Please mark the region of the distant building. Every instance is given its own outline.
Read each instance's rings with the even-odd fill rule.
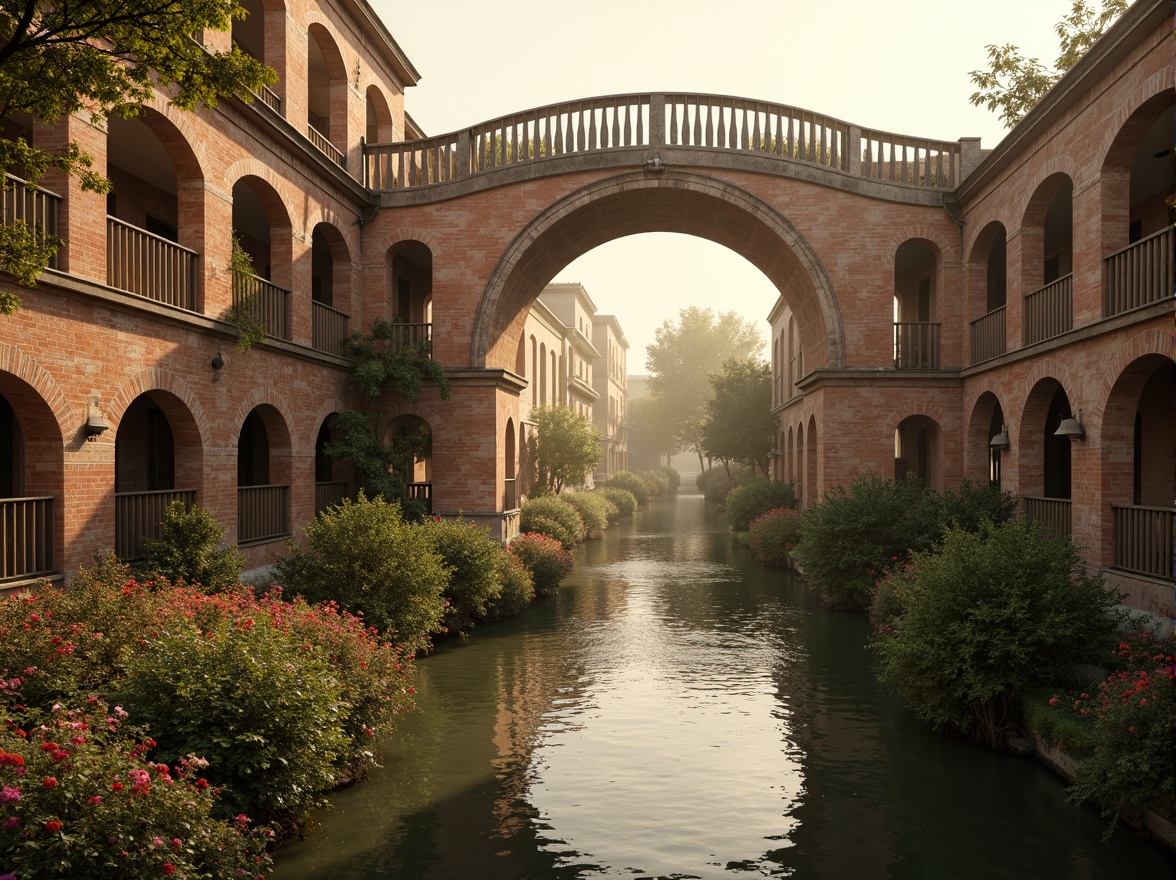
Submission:
[[[628,469],[628,432],[627,361],[628,342],[617,318],[613,315],[596,315],[592,321],[592,338],[594,346],[603,356],[603,365],[595,371],[594,386],[600,400],[593,419],[602,436],[603,455],[596,472],[597,478],[606,479],[619,471]]]

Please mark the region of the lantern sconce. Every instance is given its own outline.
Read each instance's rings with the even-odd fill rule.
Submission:
[[[1071,417],[1062,420],[1058,428],[1055,432],[1055,436],[1067,437],[1072,440],[1085,440],[1085,431],[1081,424],[1081,409],[1079,409],[1077,418]]]
[[[1001,431],[990,439],[990,448],[1003,451],[1010,449],[1011,444],[1006,424],[1002,424]]]
[[[101,413],[97,410],[96,405],[91,405],[91,409],[84,427],[87,441],[93,442],[103,433],[109,430],[110,426]]]

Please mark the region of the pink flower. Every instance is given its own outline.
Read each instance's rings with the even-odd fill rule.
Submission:
[[[96,805],[101,804],[103,799],[102,796],[97,795],[90,797],[86,802],[91,805]]]
[[[158,836],[153,836],[152,840],[153,846],[160,847],[164,846],[164,840]]]

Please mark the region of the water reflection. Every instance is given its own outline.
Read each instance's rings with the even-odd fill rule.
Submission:
[[[1158,849],[1121,833],[1103,847],[1096,812],[1066,804],[1063,787],[1037,764],[983,751],[930,733],[876,686],[862,617],[826,612],[784,572],[760,570],[695,495],[657,506],[577,552],[577,571],[556,599],[542,602],[519,619],[477,630],[469,644],[450,643],[420,665],[419,707],[383,747],[383,766],[367,784],[339,793],[306,840],[278,853],[278,880],[394,877],[409,880],[568,880],[593,877],[712,878],[783,876],[802,878],[1170,878],[1172,869]]]

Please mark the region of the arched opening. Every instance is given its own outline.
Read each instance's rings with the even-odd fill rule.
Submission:
[[[238,436],[237,451],[238,513],[237,540],[239,544],[267,542],[287,537],[289,533],[289,486],[291,477],[290,440],[288,428],[281,414],[272,405],[262,404],[251,410],[244,420]]]
[[[313,229],[311,251],[312,347],[318,350],[342,356],[343,345],[349,334],[349,322],[352,280],[352,261],[343,237],[335,227],[326,223],[319,223]]]
[[[159,112],[147,107],[136,118],[124,119],[114,114],[108,121],[107,146],[107,173],[114,187],[107,197],[107,284],[120,290],[192,311],[197,309],[197,256],[203,243],[204,179],[194,154],[181,133]]]
[[[1057,431],[1063,421],[1073,415],[1069,399],[1064,389],[1056,379],[1046,378],[1039,381],[1030,392],[1023,412],[1017,444],[1020,489],[1024,494],[1025,513],[1028,517],[1047,524],[1062,534],[1071,534],[1071,440],[1066,436],[1058,436]]]
[[[547,392],[547,352],[545,343],[540,343],[539,350],[539,398],[542,404],[546,405],[548,401]]]
[[[817,431],[815,416],[810,416],[805,437],[806,448],[805,455],[806,474],[805,479],[806,503],[810,505],[816,503],[819,499],[817,448]]]
[[[345,65],[335,41],[325,27],[316,23],[309,26],[307,40],[307,57],[308,61],[307,80],[308,135],[311,142],[337,164],[345,167],[348,141],[347,126],[347,109],[348,87]]]
[[[894,364],[896,369],[937,369],[940,365],[940,341],[937,300],[938,294],[938,248],[931,242],[924,239],[912,239],[902,244],[896,252],[894,274]]]
[[[505,431],[504,444],[504,466],[505,482],[503,504],[503,511],[515,510],[518,506],[518,498],[516,488],[516,466],[515,429],[513,419],[508,419]]]
[[[323,420],[316,438],[315,449],[315,511],[316,515],[332,506],[338,505],[343,499],[351,497],[350,466],[347,462],[334,458],[327,453],[327,447],[338,439],[333,428],[333,421],[337,413],[332,413]]]
[[[379,87],[374,84],[368,87],[365,96],[365,140],[368,145],[392,143],[395,139],[392,116],[385,98]]]
[[[531,388],[531,405],[538,405],[539,395],[539,386],[538,382],[540,361],[540,357],[538,349],[538,343],[535,336],[531,334],[530,339],[531,367],[527,377],[529,380]]]
[[[399,339],[405,344],[431,344],[432,337],[431,312],[431,302],[433,277],[433,257],[429,247],[415,240],[398,243],[388,250],[386,257],[386,275],[388,282],[385,316],[398,326]]]
[[[250,269],[233,273],[233,301],[265,329],[267,334],[282,339],[290,339],[290,292],[292,281],[292,252],[293,232],[288,214],[279,195],[266,181],[247,175],[238,180],[233,186],[232,234],[240,253],[249,259]]]
[[[1000,490],[1002,484],[1003,455],[1011,446],[1003,409],[996,395],[986,391],[977,400],[968,423],[966,477],[978,484],[985,483]]]
[[[1176,99],[1169,88],[1137,108],[1117,134],[1105,160],[1100,178],[1103,220],[1102,249],[1106,265],[1105,315],[1110,316],[1143,306],[1171,295],[1170,263],[1173,246],[1173,223],[1176,218],[1170,199],[1176,174],[1176,152],[1173,148],[1172,132],[1176,126]]]
[[[941,428],[935,420],[925,415],[914,415],[903,419],[895,429],[895,460],[894,479],[901,480],[911,477],[917,478],[929,487],[938,491],[942,489]]]
[[[526,337],[520,337],[515,360],[515,366],[514,370],[517,375],[523,378],[528,378],[526,355]]]
[[[1071,330],[1073,323],[1073,245],[1073,182],[1067,175],[1059,173],[1050,176],[1040,185],[1030,201],[1022,222],[1021,245],[1022,288],[1026,293],[1024,300],[1024,344],[1029,345]]]
[[[432,513],[432,468],[433,440],[431,428],[427,421],[415,415],[402,415],[394,418],[386,425],[384,433],[384,446],[398,445],[407,452],[408,460],[401,472],[401,478],[405,484],[406,498],[422,503],[428,513]]]
[[[276,112],[282,115],[282,98],[284,85],[285,55],[285,25],[286,19],[284,5],[274,0],[242,0],[241,5],[247,13],[245,17],[232,19],[232,39],[245,53],[274,69],[279,75],[279,81],[273,88],[262,86],[258,94],[259,99]]]
[[[1100,452],[1104,491],[1112,510],[1112,528],[1104,537],[1104,546],[1113,547],[1113,556],[1103,563],[1151,577],[1176,578],[1172,555],[1176,489],[1176,365],[1171,358],[1157,353],[1142,356],[1131,362],[1117,377],[1109,395],[1103,417]]]
[[[63,567],[57,551],[62,533],[64,480],[63,439],[55,416],[37,390],[13,374],[0,371],[0,515],[5,526],[0,532],[0,584],[6,586],[57,572]]]
[[[784,450],[784,477],[785,481],[796,482],[795,467],[793,456],[794,452],[793,443],[793,429],[790,425],[787,432]]]
[[[976,364],[1004,354],[1007,348],[1006,327],[1007,283],[1007,236],[1004,224],[992,221],[983,229],[974,244],[968,266],[968,314],[979,315],[970,324],[970,363]]]
[[[804,506],[808,506],[810,502],[807,492],[807,482],[805,478],[805,462],[804,457],[805,449],[804,424],[797,426],[796,436],[795,457],[793,471],[795,476],[797,497],[801,500]]]
[[[155,390],[140,395],[133,400],[119,421],[115,445],[115,551],[123,560],[135,560],[143,555],[142,539],[159,537],[161,522],[167,507],[174,501],[180,501],[188,508],[197,503],[199,489],[202,483],[203,453],[200,435],[192,414],[179,398],[167,391]]]

